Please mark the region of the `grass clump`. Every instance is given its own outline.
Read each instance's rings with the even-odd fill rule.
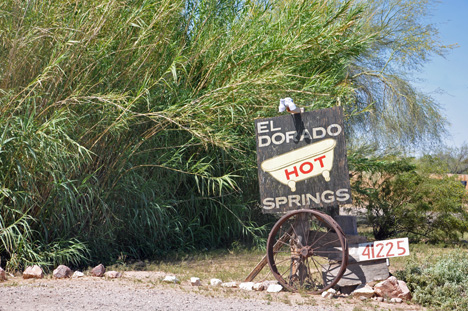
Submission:
[[[396,272],[396,276],[406,281],[413,294],[413,301],[436,310],[468,310],[468,273],[468,252],[465,250],[455,250],[447,254],[440,256],[434,263],[423,266],[413,261],[403,270]]]

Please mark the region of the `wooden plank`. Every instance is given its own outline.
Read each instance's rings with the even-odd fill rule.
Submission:
[[[267,256],[265,255],[261,260],[250,273],[246,278],[244,281],[245,282],[252,282],[254,279],[261,271],[267,263]]]
[[[356,216],[346,215],[338,215],[332,218],[339,224],[343,231],[347,236],[353,236],[358,235],[357,228],[357,221]]]
[[[266,254],[260,261],[246,278],[243,282],[250,282],[254,280],[254,279],[261,271],[267,263],[268,262]],[[273,248],[273,252],[277,252],[289,238],[292,232],[292,228],[282,235],[278,241],[274,244]]]

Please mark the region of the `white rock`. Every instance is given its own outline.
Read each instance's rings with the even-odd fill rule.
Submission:
[[[201,283],[200,278],[196,277],[191,277],[191,285],[194,286],[201,286]]]
[[[180,282],[180,280],[175,276],[171,275],[167,275],[163,280],[163,282],[170,283],[174,283],[179,284]]]
[[[24,279],[35,278],[43,278],[44,274],[43,275],[43,270],[37,265],[33,265],[35,266],[28,266],[23,273],[23,277]]]
[[[326,291],[322,292],[322,297],[327,298],[333,298],[336,293],[336,292],[337,291],[332,288],[331,288]]]
[[[253,286],[253,290],[258,291],[262,291],[266,289],[268,287],[263,283],[255,283]]]
[[[80,271],[75,271],[72,276],[72,278],[77,278],[84,277],[84,273]]]
[[[223,284],[222,280],[213,278],[213,279],[210,280],[210,284],[213,286],[221,286],[222,282]]]
[[[390,301],[392,303],[402,303],[403,299],[399,298],[391,298]]]
[[[360,286],[355,290],[351,294],[355,297],[364,297],[369,298],[373,297],[375,293],[373,289],[373,288],[368,285],[364,285],[366,286]]]
[[[110,278],[120,278],[122,275],[122,273],[115,271],[108,271],[104,273],[104,276]]]
[[[275,293],[279,292],[284,288],[281,285],[277,284],[270,284],[267,289],[267,292],[271,293]]]
[[[224,282],[226,283],[222,283],[221,286],[227,288],[236,288],[238,287],[237,282]]]
[[[253,282],[244,282],[239,284],[239,288],[242,289],[250,291],[254,290],[253,289],[253,287],[255,283]]]

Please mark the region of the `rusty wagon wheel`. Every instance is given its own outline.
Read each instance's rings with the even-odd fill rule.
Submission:
[[[320,293],[336,285],[344,273],[348,262],[348,247],[346,238],[341,228],[331,216],[314,210],[303,210],[291,211],[280,218],[271,231],[267,243],[267,257],[270,268],[274,276],[282,286],[291,291],[307,291],[313,293]]]

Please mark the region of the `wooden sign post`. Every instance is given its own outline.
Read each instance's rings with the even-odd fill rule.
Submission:
[[[321,110],[255,120],[259,184],[262,212],[268,213],[284,214],[272,229],[267,242],[267,254],[248,276],[246,281],[252,281],[268,261],[273,274],[282,285],[290,289],[312,286],[314,292],[320,292],[336,284],[343,289],[357,286],[362,283],[388,277],[388,269],[385,258],[409,255],[408,239],[398,239],[365,244],[366,238],[355,235],[346,236],[338,223],[330,216],[314,210],[327,209],[352,202],[343,125],[343,111],[340,106]],[[328,264],[322,263],[314,267],[308,261],[316,262],[313,256],[328,260]],[[322,275],[321,281],[317,275]],[[322,281],[322,286],[316,286]]]
[[[341,106],[333,108],[256,120],[255,125],[257,145],[258,174],[262,209],[264,213],[272,213],[283,214],[289,211],[302,210],[321,209],[351,202],[351,194],[346,155],[345,138],[343,123],[343,112]],[[311,243],[311,221],[315,221],[314,226],[325,229],[325,224],[335,223],[332,218],[324,214],[317,216],[307,213],[299,213],[291,225],[293,233],[287,231],[275,238],[272,229],[267,244],[267,257],[271,252],[269,259],[270,267],[279,268],[272,262],[281,247],[286,248],[286,244],[290,245],[291,256],[290,277],[295,279],[301,285],[311,282],[312,275],[309,270],[307,259],[313,254]],[[251,282],[267,262],[265,256],[245,280]],[[343,259],[347,251],[345,238],[337,238],[341,246]],[[277,272],[273,271],[281,284],[288,285]],[[333,235],[331,227],[327,227],[326,235]],[[336,224],[339,235],[344,235]],[[346,267],[347,256],[343,263]],[[280,220],[277,228],[281,228]],[[317,275],[323,272],[317,271]]]

